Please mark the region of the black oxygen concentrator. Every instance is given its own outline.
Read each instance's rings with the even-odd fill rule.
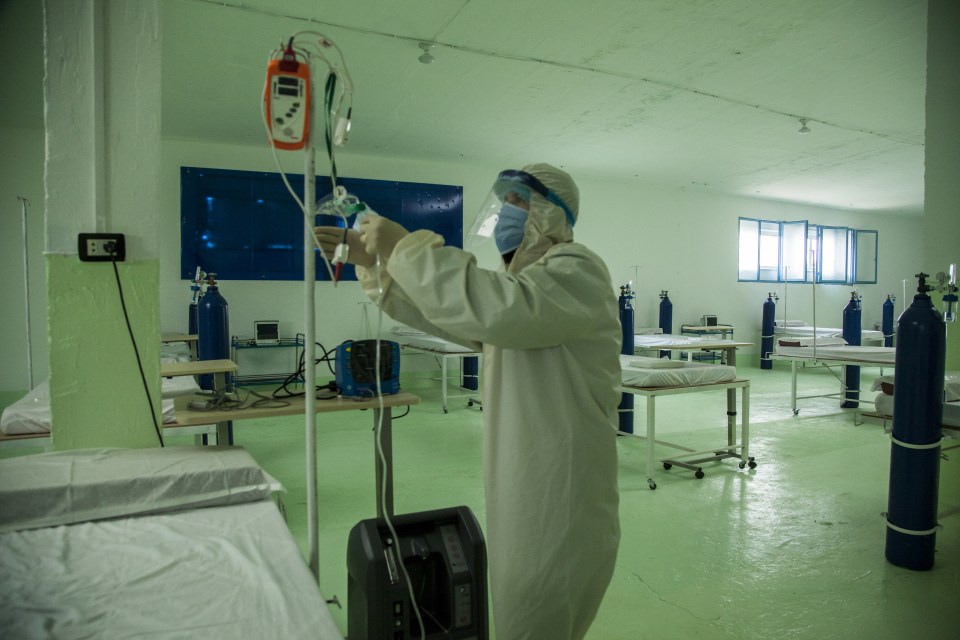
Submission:
[[[362,520],[349,533],[347,554],[348,576],[348,640],[420,640],[420,627],[411,605],[408,586],[398,563],[403,563],[409,575],[428,639],[489,640],[485,542],[475,515],[465,505],[419,513],[393,516],[392,521],[399,540],[394,540],[383,518]]]

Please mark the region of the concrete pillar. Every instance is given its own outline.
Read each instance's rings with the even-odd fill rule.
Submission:
[[[928,0],[928,11],[926,121],[924,234],[925,244],[924,258],[925,271],[932,275],[945,270],[950,263],[960,263],[960,132],[960,4],[955,0]],[[947,327],[947,370],[960,370],[960,322]],[[940,307],[941,295],[934,295],[934,302]]]
[[[44,0],[45,247],[46,253],[49,359],[53,448],[58,449],[158,446],[153,417],[160,425],[158,203],[160,156],[160,9],[158,0]],[[125,318],[113,264],[80,262],[77,253],[77,233],[101,231],[126,234],[127,260],[116,265],[146,382],[145,388]]]

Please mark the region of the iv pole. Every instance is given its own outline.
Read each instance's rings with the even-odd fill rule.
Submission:
[[[21,203],[22,213],[24,252],[23,251],[24,274],[25,312],[26,325],[27,367],[29,390],[34,389],[34,383],[32,359],[32,333],[31,324],[30,301],[29,266],[28,253],[28,223],[27,208],[30,202],[27,198],[18,195],[17,198]]]
[[[305,153],[304,182],[304,207],[309,214],[305,217],[304,242],[304,293],[305,335],[304,353],[305,369],[304,388],[305,410],[305,435],[307,487],[307,523],[309,547],[308,566],[319,584],[319,570],[317,506],[318,488],[316,434],[316,390],[315,351],[316,340],[315,309],[316,256],[314,251],[315,241],[311,224],[316,200],[314,127],[310,125]],[[313,124],[315,101],[311,95],[308,123]],[[314,86],[311,82],[311,92]]]

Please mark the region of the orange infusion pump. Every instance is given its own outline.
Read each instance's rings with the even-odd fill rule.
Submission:
[[[295,150],[305,148],[309,133],[310,93],[310,73],[308,65],[303,62],[298,62],[292,49],[287,48],[280,59],[271,60],[268,65],[264,99],[266,104],[266,119],[271,135],[273,145],[278,149]]]

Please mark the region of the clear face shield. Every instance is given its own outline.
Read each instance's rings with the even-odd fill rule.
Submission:
[[[500,173],[491,190],[485,199],[465,239],[466,248],[478,248],[493,237],[500,253],[505,254],[515,250],[522,239],[526,216],[533,198],[540,196],[563,209],[572,227],[575,219],[566,204],[555,194],[544,186],[535,176],[520,170],[505,170]]]

